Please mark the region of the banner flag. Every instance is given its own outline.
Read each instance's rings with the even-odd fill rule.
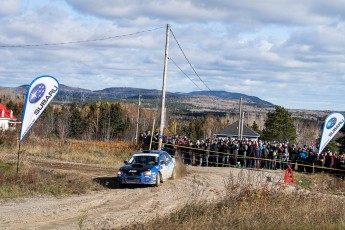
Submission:
[[[59,90],[59,83],[55,78],[50,76],[45,75],[35,78],[31,83],[27,91],[26,98],[22,115],[22,123],[20,137],[20,144],[26,134],[47,106],[52,100]]]
[[[325,120],[321,137],[320,142],[318,154],[320,154],[327,145],[340,129],[343,127],[345,118],[343,114],[337,113],[330,113]]]

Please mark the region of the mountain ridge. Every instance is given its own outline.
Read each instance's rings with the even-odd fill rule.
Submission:
[[[57,100],[70,100],[72,96],[72,98],[79,98],[95,100],[102,98],[108,100],[128,99],[132,99],[140,95],[144,98],[157,98],[161,96],[161,90],[153,89],[149,89],[126,87],[110,87],[99,90],[91,90],[78,87],[71,87],[60,83],[60,91],[57,96]],[[242,96],[243,101],[249,103],[257,104],[263,106],[272,107],[275,105],[270,102],[261,99],[261,98],[240,93],[229,92],[221,90],[215,91],[194,91],[186,93],[178,92],[166,92],[166,97],[173,97],[177,98],[182,97],[195,97],[202,96],[215,97],[225,99],[233,99],[238,100]],[[3,87],[12,90],[17,93],[25,94],[29,86],[30,85],[23,85],[16,87]]]

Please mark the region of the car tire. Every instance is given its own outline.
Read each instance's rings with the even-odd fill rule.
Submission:
[[[161,180],[161,176],[159,172],[157,172],[156,177],[156,181],[155,186],[158,187],[160,186]]]
[[[125,188],[126,187],[125,184],[121,183],[119,183],[119,188]]]

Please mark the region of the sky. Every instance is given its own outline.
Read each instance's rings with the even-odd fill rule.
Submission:
[[[189,92],[203,90],[236,92],[254,96],[289,109],[300,109],[345,111],[344,89],[345,83],[345,0],[263,0],[259,1],[249,0],[236,1],[232,0],[154,0],[150,1],[134,0],[25,0],[1,0],[0,5],[0,87],[15,87],[29,83],[35,78],[42,75],[53,75],[60,83],[68,86],[96,90],[112,87],[130,87],[161,90],[162,85],[166,39],[166,24],[170,25],[167,73],[166,89],[170,92]]]

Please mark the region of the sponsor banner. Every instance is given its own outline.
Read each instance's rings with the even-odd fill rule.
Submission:
[[[28,89],[26,96],[22,118],[22,124],[20,136],[20,143],[25,135],[27,133],[46,107],[52,100],[59,90],[59,84],[57,80],[53,77],[45,75],[38,77],[32,81]]]
[[[320,143],[319,150],[318,154],[320,154],[327,145],[340,129],[343,127],[345,118],[344,119],[344,115],[339,113],[330,113],[325,120],[321,137]]]

